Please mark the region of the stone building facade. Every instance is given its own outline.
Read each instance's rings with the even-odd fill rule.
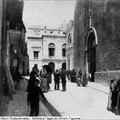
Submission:
[[[119,79],[120,77],[120,13],[120,1],[118,0],[78,0],[76,6],[75,11],[75,15],[74,19],[75,23],[75,38],[74,47],[75,53],[74,51],[75,58],[74,56],[75,64],[75,68],[81,68],[83,72],[87,72],[88,73],[86,74],[91,76],[91,81],[93,81],[101,83],[107,85],[109,84],[111,79]]]
[[[27,30],[27,42],[29,58],[29,62],[30,68],[29,66],[29,71],[31,71],[33,66],[37,66],[39,70],[43,68],[41,67],[46,64],[51,66],[53,69],[53,70],[57,69],[61,69],[62,67],[66,69],[66,26],[64,23],[64,26],[63,26],[58,29],[54,29],[48,28],[44,26],[36,26],[28,27]]]
[[[1,107],[0,112],[0,116],[3,115],[5,115],[5,111],[7,110],[8,101],[13,99],[13,93],[15,93],[15,87],[14,80],[15,82],[18,78],[18,74],[20,66],[20,65],[23,66],[23,60],[24,61],[26,66],[24,66],[26,70],[28,66],[29,58],[27,54],[27,48],[25,40],[25,36],[26,30],[23,22],[22,19],[23,6],[24,4],[23,0],[1,0],[0,3],[0,105]],[[21,75],[23,75],[23,69],[22,67],[22,71]],[[22,62],[20,62],[20,57],[21,59]],[[16,73],[16,77],[14,77],[15,75]]]
[[[66,62],[66,69],[69,70],[73,70],[74,68],[74,21],[72,20],[70,20],[67,27],[66,42],[67,40],[66,53],[66,59],[67,57]]]

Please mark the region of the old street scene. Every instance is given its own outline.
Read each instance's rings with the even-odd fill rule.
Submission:
[[[52,0],[1,0],[0,3],[0,72],[0,116],[20,116],[18,117],[26,116],[31,117],[35,116],[44,117],[48,116],[51,117],[73,117],[81,119],[120,119],[120,13],[120,0]]]

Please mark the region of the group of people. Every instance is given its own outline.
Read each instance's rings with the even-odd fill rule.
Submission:
[[[82,73],[82,70],[80,69],[76,72],[74,69],[72,70],[68,70],[67,73],[67,77],[69,81],[74,82],[78,85],[76,86],[82,86],[80,85],[85,86],[86,86],[88,82],[87,76],[86,73]]]
[[[48,79],[47,79],[49,75],[44,67],[43,67],[41,71],[40,72],[36,66],[34,66],[30,74],[30,78],[28,82],[27,91],[28,92],[27,99],[28,107],[30,104],[30,116],[38,116],[39,114],[39,101],[41,100],[45,103],[46,103],[46,99],[44,95],[44,92],[48,92],[50,88]]]
[[[59,89],[60,84],[59,86],[60,82],[61,79],[62,87],[62,91],[66,91],[66,72],[63,68],[60,70],[57,69],[54,73],[54,90],[59,90]]]
[[[66,72],[68,80],[72,82],[76,82],[76,73],[75,69],[71,70],[67,70]]]
[[[46,69],[43,67],[42,68],[40,71],[38,69],[35,65],[32,69],[33,72],[34,70],[37,74],[37,78],[40,79],[40,84],[42,91],[46,93],[47,92],[49,91],[50,87],[50,85],[49,85],[51,81],[50,82],[51,74],[52,73],[48,73]],[[31,75],[30,74],[30,76],[31,76]]]
[[[80,86],[82,85],[84,87],[88,84],[88,80],[86,72],[82,73],[81,69],[79,70],[78,71],[76,77],[77,80],[76,81],[77,85]]]
[[[66,78],[69,80],[67,81],[74,82],[78,85],[76,86],[82,86],[80,85],[85,86],[86,86],[88,82],[87,76],[85,72],[84,75],[81,70],[81,69],[77,72],[73,69],[74,70],[69,70],[67,71],[63,69],[59,70],[57,69],[54,73],[54,90],[59,90],[59,89],[60,84],[59,86],[60,82],[61,79],[62,87],[62,91],[66,91]]]
[[[29,104],[31,109],[30,112],[30,116],[38,116],[39,114],[39,105],[40,97],[43,102],[47,101],[46,100],[46,99],[44,95],[44,93],[48,92],[50,89],[50,85],[49,85],[51,82],[51,73],[48,73],[48,72],[44,67],[39,71],[37,67],[35,66],[34,66],[30,74],[30,78],[28,82],[27,90],[28,94],[27,99],[28,106]],[[66,91],[66,78],[68,78],[68,80],[72,82],[76,82],[78,85],[79,87],[83,78],[84,81],[86,80],[84,80],[86,76],[85,75],[84,73],[83,75],[81,70],[76,73],[75,70],[69,71],[67,71],[62,68],[60,69],[62,70],[58,70],[58,69],[53,73],[54,79],[54,90],[59,90],[60,88],[60,82],[62,85],[62,91]],[[87,84],[87,80],[86,82],[83,82],[82,83],[83,86]]]

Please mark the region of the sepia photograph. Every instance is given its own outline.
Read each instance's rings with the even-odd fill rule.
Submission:
[[[23,119],[30,120],[34,119],[45,120],[79,120],[86,119],[97,120],[120,119],[120,0],[0,0],[0,120],[19,120]]]

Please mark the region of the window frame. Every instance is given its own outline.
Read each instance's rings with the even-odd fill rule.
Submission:
[[[55,44],[54,43],[50,43],[48,46],[48,56],[50,57],[54,57],[55,55]]]
[[[33,58],[35,59],[39,59],[39,51],[33,51]],[[37,53],[36,55],[34,54]]]
[[[66,57],[66,44],[63,44],[62,47],[62,56],[65,57]]]

